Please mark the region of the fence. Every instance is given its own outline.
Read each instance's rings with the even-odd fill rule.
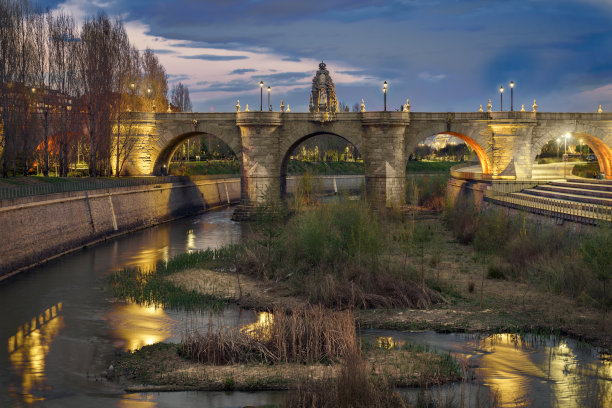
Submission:
[[[162,176],[160,177],[117,178],[95,178],[84,180],[73,180],[59,179],[55,182],[0,188],[0,200],[11,199],[31,196],[80,191],[102,189],[169,183],[185,182],[194,178],[175,176]],[[217,176],[198,176],[197,179],[211,179],[232,177],[227,175],[221,175]]]
[[[489,189],[485,191],[484,196],[486,201],[521,210],[525,210],[534,213],[560,219],[595,225],[598,221],[612,223],[612,207],[594,204],[585,203],[571,202],[529,195],[517,195],[510,192],[497,191]]]

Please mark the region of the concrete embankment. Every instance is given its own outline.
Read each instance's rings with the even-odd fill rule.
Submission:
[[[240,199],[240,179],[236,177],[213,179],[195,177],[171,183],[74,192],[27,197],[0,202],[0,281],[20,271],[71,251],[115,236],[181,217],[198,213],[216,207],[237,203]]]
[[[240,202],[241,191],[240,180],[237,176],[211,179],[207,177],[197,176],[170,183],[156,184],[42,195],[0,201],[0,281],[21,271],[69,252],[116,236],[178,218],[199,213],[214,208]],[[364,176],[322,176],[316,177],[322,191],[329,193],[358,190],[362,187]],[[288,193],[295,191],[296,176],[287,177]]]

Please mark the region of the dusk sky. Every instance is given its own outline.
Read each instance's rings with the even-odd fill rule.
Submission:
[[[499,86],[504,85],[504,109],[510,105],[509,82],[515,81],[515,110],[524,104],[528,111],[536,98],[541,111],[595,112],[600,103],[606,112],[612,110],[612,0],[419,0],[371,1],[355,0],[302,1],[277,0],[159,1],[68,0],[64,2],[46,1],[41,5],[70,12],[78,21],[101,10],[110,15],[121,15],[131,39],[137,48],[154,48],[167,71],[170,84],[181,81],[189,87],[195,111],[232,111],[238,98],[243,107],[248,103],[251,109],[259,109],[259,80],[272,87],[272,104],[277,111],[281,99],[295,111],[307,111],[311,81],[320,61],[325,61],[335,83],[338,100],[351,106],[364,98],[367,110],[383,110],[382,81],[389,81],[388,106],[396,109],[410,97],[412,111],[475,111],[491,97],[494,111],[499,109]]]

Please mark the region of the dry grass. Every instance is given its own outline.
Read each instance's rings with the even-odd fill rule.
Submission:
[[[272,313],[264,314],[265,319],[245,330],[233,330],[228,332],[221,330],[204,334],[196,332],[189,333],[182,342],[181,354],[195,362],[218,365],[255,362],[277,363],[281,362],[286,363],[292,362],[303,363],[328,362],[336,361],[348,354],[357,350],[354,317],[350,311],[327,311],[319,305],[287,312],[277,307]]]

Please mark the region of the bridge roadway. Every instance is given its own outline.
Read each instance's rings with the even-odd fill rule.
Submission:
[[[267,199],[280,197],[286,190],[287,163],[295,147],[308,138],[323,134],[336,135],[353,144],[361,153],[365,164],[366,196],[374,206],[393,206],[404,204],[405,167],[408,157],[418,144],[428,137],[437,134],[451,134],[463,140],[474,149],[480,161],[481,173],[485,179],[532,180],[535,158],[545,144],[568,133],[590,147],[598,158],[600,169],[606,178],[612,179],[612,113],[476,112],[472,113],[380,112],[336,113],[330,118],[321,113],[255,112],[212,113],[130,113],[128,119],[135,134],[136,144],[127,157],[123,171],[124,175],[159,175],[163,173],[177,147],[187,139],[199,135],[211,134],[226,143],[242,161],[241,198],[243,203],[257,203]]]

